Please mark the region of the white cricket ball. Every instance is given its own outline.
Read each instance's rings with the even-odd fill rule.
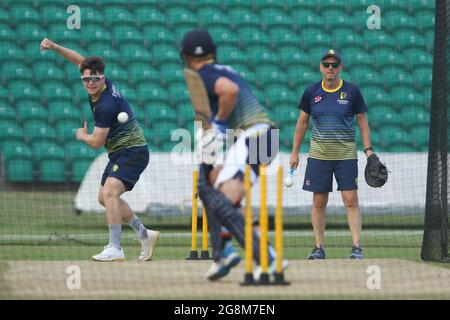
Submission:
[[[290,188],[293,184],[293,180],[291,176],[290,175],[286,177],[284,181],[284,185],[288,188]]]
[[[124,123],[128,121],[129,117],[127,113],[125,112],[120,112],[117,117],[117,118],[120,123]]]

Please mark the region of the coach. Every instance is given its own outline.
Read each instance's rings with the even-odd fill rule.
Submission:
[[[312,124],[309,155],[306,168],[303,189],[313,193],[312,220],[316,245],[308,259],[325,259],[324,239],[325,223],[325,213],[329,195],[333,188],[333,173],[335,178],[347,212],[348,223],[352,236],[353,244],[350,255],[350,259],[362,259],[363,255],[360,243],[362,221],[357,192],[358,187],[357,182],[358,172],[354,117],[358,124],[365,153],[368,158],[373,152],[370,141],[370,132],[366,116],[367,108],[359,89],[354,85],[339,78],[343,67],[341,56],[336,51],[331,49],[322,54],[320,64],[320,70],[322,74],[322,80],[307,87],[304,92],[299,104],[300,112],[295,131],[290,164],[291,168],[297,168],[299,161],[299,149],[304,137],[311,117]]]

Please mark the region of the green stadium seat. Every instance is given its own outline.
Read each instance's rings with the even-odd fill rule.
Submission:
[[[89,23],[100,25],[98,26],[103,26],[106,18],[103,14],[104,10],[100,11],[88,5],[84,5],[82,8],[81,13],[81,18],[82,24],[91,24]]]
[[[272,8],[266,8],[260,3],[261,10],[259,12],[260,21],[262,26],[267,30],[275,26],[279,26],[292,27],[293,23],[292,18],[281,10],[279,10]]]
[[[422,107],[417,107],[413,106],[408,108],[404,108],[400,111],[405,127],[407,127],[411,129],[422,126],[427,127],[429,126],[430,116],[429,112],[428,112]]]
[[[64,70],[55,64],[47,61],[37,61],[32,64],[32,66],[35,82],[38,84],[40,84],[50,80],[55,80],[62,81],[66,80],[66,76]]]
[[[394,37],[400,48],[401,48],[402,52],[407,49],[420,50],[420,49],[425,50],[427,45],[425,38],[421,35],[417,33],[412,30],[408,30],[402,29],[397,32],[394,33]]]
[[[296,90],[301,90],[301,91],[305,89],[305,87],[315,82],[319,81],[320,78],[318,74],[317,77],[312,80],[312,74],[309,67],[306,67],[302,65],[293,65],[292,67],[288,69],[287,74],[288,72],[288,79],[290,86]]]
[[[11,80],[29,80],[27,81],[33,80],[33,73],[24,63],[13,61],[9,61],[11,62],[6,62],[2,64],[1,69],[1,74],[0,78],[3,82],[7,83]]]
[[[69,49],[74,49],[78,51],[79,48],[74,48],[75,44],[81,45],[81,37],[83,33],[82,31],[77,29],[69,30],[65,24],[60,25],[56,24],[57,25],[52,25],[48,27],[48,37],[55,41],[60,43],[64,43],[64,46],[71,48]],[[36,47],[39,48],[39,46]]]
[[[301,30],[306,26],[311,27],[315,26],[316,27],[321,27],[322,29],[323,24],[323,20],[321,16],[317,14],[312,10],[308,9],[300,8],[299,9],[295,9],[291,11],[291,15],[293,23],[296,29]]]
[[[302,51],[300,47],[292,45],[294,46],[283,46],[277,50],[279,64],[289,69],[294,65],[298,66],[299,65],[303,66],[308,69],[311,65],[310,64],[309,56]]]
[[[232,45],[237,46],[239,43],[239,38],[237,34],[230,29],[226,27],[220,26],[212,26],[214,27],[209,27],[208,30],[216,43],[220,43],[220,51],[222,51],[222,45]]]
[[[263,65],[255,67],[255,71],[256,83],[258,87],[263,88],[268,85],[275,84],[282,84],[286,85],[288,81],[288,77],[286,73],[281,69],[275,66]]]
[[[276,11],[281,11],[285,10],[285,5],[284,1],[282,2],[275,0],[258,0],[257,3],[257,9],[261,10],[259,12],[261,15],[261,11],[271,10]]]
[[[261,31],[258,27],[249,27],[245,26],[247,27],[240,27],[238,33],[241,47],[246,50],[251,46],[260,45],[268,46],[269,44],[269,38],[266,32]]]
[[[361,66],[358,66],[351,69],[350,76],[352,80],[353,83],[357,85],[362,84],[369,83],[372,85],[376,85],[383,86],[384,84],[383,76],[372,69],[373,68]]]
[[[0,145],[1,145],[7,142],[17,143],[21,143],[24,142],[24,133],[22,128],[16,124],[16,122],[12,120],[1,120],[0,123]]]
[[[0,42],[9,41],[13,41],[17,40],[17,36],[15,31],[10,27],[6,24],[0,24]]]
[[[319,47],[321,48],[320,53],[322,53],[324,49],[331,48],[332,46],[332,38],[329,33],[323,30],[319,30],[319,29],[314,27],[312,28],[303,28],[301,31],[301,36],[305,44],[310,48]]]
[[[252,27],[260,28],[260,20],[258,15],[250,9],[242,6],[237,7],[233,8],[229,8],[230,4],[229,6],[228,2],[225,6],[226,8],[225,12],[227,12],[229,19],[230,23],[234,29],[239,31],[243,28]]]
[[[30,148],[25,144],[21,142],[16,142],[6,141],[8,142],[3,143],[2,147],[1,152],[3,158],[7,163],[7,161],[16,159],[27,158],[31,159],[32,153]]]
[[[154,83],[143,82],[138,84],[136,88],[137,99],[139,104],[143,106],[149,105],[153,105],[157,102],[162,103],[167,103],[168,99],[168,94],[166,90],[160,86],[158,86]]]
[[[390,125],[394,125],[400,128],[402,125],[402,115],[389,107],[378,106],[374,106],[371,108],[369,107],[368,117],[370,125],[374,127],[374,129],[380,131],[384,130],[384,126]]]
[[[344,48],[344,49],[340,51],[340,53],[344,62],[346,66],[345,68],[352,68],[359,65],[366,66],[370,63],[374,64],[373,60],[372,55],[363,50],[362,50],[358,48],[355,47],[351,48]]]
[[[130,25],[119,25],[112,27],[112,32],[113,40],[117,48],[122,48],[130,44],[144,44],[144,37],[143,33],[134,27]]]
[[[127,61],[140,62],[146,63],[148,64],[153,60],[153,56],[152,55],[142,44],[134,43],[130,43],[128,44],[120,47],[120,54],[123,60]]]
[[[147,64],[145,64],[138,62],[133,62],[128,65],[128,73],[131,77],[131,80],[136,84],[142,81],[149,81],[160,82],[161,80],[161,76],[158,70],[153,68]]]
[[[41,27],[38,23],[25,23],[17,26],[16,31],[18,42],[21,44],[26,43],[32,41],[41,41],[46,35],[46,30]]]
[[[391,10],[387,9],[383,14],[383,26],[389,31],[397,31],[401,29],[410,30],[416,28],[416,22],[413,17],[401,10]]]
[[[17,102],[16,107],[17,112],[19,120],[22,122],[30,120],[42,120],[46,122],[48,120],[49,116],[48,110],[42,107],[41,107],[39,103],[34,103],[30,101],[22,101],[18,103]]]
[[[40,9],[40,16],[45,25],[50,26],[48,25],[55,24],[65,24],[66,20],[69,16],[66,11],[66,7],[64,6],[52,5],[48,6],[44,5],[41,4]]]
[[[414,143],[400,143],[402,144],[394,145],[388,145],[386,149],[387,152],[398,152],[405,153],[410,152],[425,151],[428,149],[422,150],[418,150],[418,149],[414,147]]]
[[[395,87],[408,86],[413,86],[415,80],[411,78],[411,75],[402,68],[398,67],[392,67],[386,68],[383,69],[382,73],[387,86],[394,90]]]
[[[274,118],[275,121],[281,124],[291,126],[293,123],[296,124],[299,114],[299,110],[296,104],[281,104],[274,106],[273,112]],[[292,131],[292,136],[294,133],[294,131]]]
[[[0,98],[2,102],[8,102],[10,98],[9,97],[10,92],[9,92],[7,88],[3,86],[0,86]]]
[[[111,45],[113,37],[115,40],[118,35],[114,34],[108,30],[97,23],[91,23],[89,24],[83,24],[82,26],[80,38],[86,45],[90,51],[92,51],[91,44],[98,44],[103,43]]]
[[[248,60],[248,57],[246,53],[240,50],[235,46],[227,45],[223,45],[225,46],[220,46],[219,51],[218,49],[217,55],[220,61],[224,63],[234,65],[235,63],[239,64],[240,63],[244,63],[246,64]]]
[[[39,120],[29,120],[23,124],[24,130],[24,134],[27,142],[35,143],[36,142],[56,142],[56,133],[54,128],[47,126],[46,122]]]
[[[194,27],[186,25],[178,25],[173,27],[170,29],[174,32],[176,40],[176,44],[181,44],[182,41],[186,33],[195,29]]]
[[[20,158],[12,160],[6,162],[6,181],[14,183],[27,182],[31,182],[34,180],[33,169],[33,161],[29,158]]]
[[[52,101],[65,100],[69,100],[72,98],[72,94],[69,88],[68,88],[59,82],[55,81],[49,81],[42,83],[40,87],[41,89],[42,97],[44,100],[48,102]]]
[[[167,20],[169,25],[173,27],[177,26],[181,26],[188,27],[193,29],[198,27],[198,19],[195,13],[186,8],[181,7],[177,6],[173,6],[166,10],[166,14]]]
[[[146,116],[145,111],[141,108],[137,106],[133,106],[132,108],[134,115],[136,119],[140,125],[146,125]]]
[[[153,62],[156,66],[162,63],[166,63],[171,62],[175,63],[180,61],[180,56],[178,51],[176,47],[172,45],[162,44],[157,44],[153,46]]]
[[[11,107],[5,102],[0,102],[0,119],[2,120],[15,122],[17,118],[16,109]]]
[[[195,118],[195,113],[191,104],[192,103],[185,103],[177,106],[176,110],[177,118],[177,123],[179,127],[185,127],[185,128],[193,122]]]
[[[144,108],[143,109],[146,115],[148,121],[147,122],[151,124],[153,128],[157,123],[166,122],[176,122],[177,118],[177,115],[176,110],[164,105],[147,105],[149,106],[144,106]]]
[[[401,145],[411,145],[412,141],[411,134],[407,131],[403,130],[401,127],[393,125],[384,125],[380,131],[380,146],[387,149],[392,152],[399,150]]]
[[[253,66],[260,66],[264,64],[267,64],[272,65],[277,64],[278,60],[278,57],[276,53],[267,47],[259,45],[258,45],[247,46],[246,51],[249,59],[248,63]]]
[[[324,25],[326,26],[329,31],[333,31],[336,27],[345,26],[351,26],[353,21],[352,22],[352,17],[346,14],[345,11],[344,7],[337,5],[337,7],[332,7],[324,4],[323,8],[326,8],[324,12],[320,12],[322,13]]]
[[[374,85],[365,85],[361,87],[361,91],[365,101],[369,109],[369,113],[372,108],[382,107],[386,107],[393,108],[393,100],[394,98],[391,93],[384,91],[380,86]]]
[[[171,63],[164,63],[160,65],[160,69],[159,73],[161,78],[166,85],[167,86],[172,83],[179,82],[185,82],[185,81],[183,73],[183,66],[179,63],[175,63],[169,62]]]
[[[121,85],[117,87],[120,93],[125,100],[129,103],[132,108],[137,102],[137,97],[136,92],[134,88],[129,86],[123,86]]]
[[[198,20],[202,26],[208,28],[220,26],[221,27],[227,27],[230,23],[230,18],[221,10],[214,7],[208,6],[210,5],[204,6],[200,5],[197,11]]]
[[[165,13],[156,8],[152,6],[145,6],[141,7],[136,7],[134,11],[134,15],[136,20],[137,25],[141,27],[150,26],[157,26],[163,29],[167,27],[167,18],[165,15]]]
[[[15,81],[13,82],[9,82],[8,88],[12,99],[16,102],[21,100],[22,99],[36,99],[37,102],[40,99],[41,95],[40,90],[27,81]]]
[[[428,67],[425,67],[421,66],[423,67],[418,67],[413,69],[412,73],[412,77],[416,80],[416,86],[418,90],[422,90],[426,87],[431,85],[432,79],[432,69]]]
[[[186,83],[180,82],[176,83],[173,83],[168,86],[168,91],[170,102],[172,106],[176,106],[183,103],[188,103],[190,100],[190,96]]]
[[[388,68],[401,66],[402,68],[404,65],[404,63],[402,55],[401,55],[394,50],[388,48],[382,47],[380,48],[371,48],[370,52],[372,56],[372,60],[374,61],[378,68],[383,69],[383,71]]]
[[[0,8],[0,23],[10,23],[8,22],[12,19],[11,18],[8,11],[4,10],[5,9]]]
[[[111,5],[109,4],[103,8],[104,16],[104,21],[107,25],[112,26],[126,26],[124,25],[135,26],[135,18],[134,14],[130,12],[121,5],[120,6],[116,5]]]
[[[392,92],[395,98],[394,101],[394,106],[400,110],[406,108],[408,109],[415,106],[423,107],[425,104],[425,99],[424,95],[416,91],[413,87],[409,86],[397,86],[393,88]]]
[[[150,46],[151,46],[158,43],[163,43],[171,45],[172,44],[176,42],[176,38],[174,33],[171,31],[167,29],[167,27],[160,25],[149,25],[143,28],[143,30],[144,40],[149,42]]]
[[[416,23],[416,30],[421,33],[424,33],[429,31],[434,32],[435,18],[435,16],[434,9],[433,9],[429,11],[415,10],[417,11],[413,19]]]
[[[350,33],[340,32],[347,29],[339,28],[341,29],[333,30],[333,31],[331,39],[332,41],[332,46],[336,48],[346,48],[359,50],[363,50],[365,41],[363,37],[361,35],[354,33]]]
[[[269,106],[275,107],[281,104],[287,104],[296,105],[298,101],[298,94],[294,91],[287,89],[285,85],[273,84],[264,87],[264,93],[265,99]]]
[[[346,8],[346,6],[343,2],[334,0],[323,0],[319,3],[315,3],[315,8],[317,12],[322,12],[323,9],[326,8],[330,10],[338,10],[342,12],[344,12]],[[297,2],[308,2],[305,0],[301,1],[294,1]]]
[[[34,22],[39,23],[41,20],[41,18],[38,11],[37,11],[30,6],[29,6],[22,4],[12,4],[9,10],[10,10],[11,17],[13,17],[13,24],[18,25],[30,22]]]
[[[32,152],[33,156],[37,161],[41,161],[47,159],[54,159],[63,160],[65,159],[64,150],[63,148],[54,143],[48,142],[37,142],[32,144]]]
[[[370,52],[375,49],[383,49],[385,48],[394,51],[398,45],[395,38],[391,35],[388,34],[382,30],[365,30],[362,34],[366,48]]]
[[[412,140],[412,144],[416,150],[416,151],[423,152],[428,151],[429,139],[429,127],[427,126],[413,126],[415,127],[411,127],[410,134]]]
[[[13,42],[5,40],[0,43],[0,56],[2,57],[2,61],[6,63],[13,62],[24,62],[26,59],[26,55],[23,49],[20,48]],[[1,29],[0,31],[0,38],[1,36]]]
[[[424,50],[420,50],[419,48],[412,48],[408,49],[402,50],[402,55],[404,59],[405,63],[405,64],[411,66],[411,71],[414,73],[416,69],[424,67],[429,70],[429,73],[433,72],[432,71],[433,59],[433,55]]]
[[[76,162],[82,160],[88,160],[92,161],[99,155],[99,151],[96,150],[88,146],[84,143],[79,141],[72,141],[74,142],[69,142],[64,145],[64,150],[65,158],[70,162]]]
[[[57,183],[66,182],[67,178],[66,168],[66,164],[64,160],[55,159],[41,160],[38,164],[39,180],[41,182]]]
[[[111,80],[114,85],[115,81],[120,81],[127,82],[129,77],[128,78],[128,73],[126,69],[115,63],[110,63],[105,67],[105,71],[106,77],[107,77]]]
[[[48,104],[49,118],[50,121],[55,124],[62,120],[76,120],[80,125],[82,119],[81,112],[78,108],[66,103],[57,101],[58,102],[51,102]]]
[[[117,50],[113,49],[111,43],[100,42],[96,42],[88,45],[89,50],[89,55],[94,55],[99,56],[104,59],[106,66],[107,70],[109,63],[118,63],[122,60],[121,56]],[[79,75],[80,73],[78,69],[72,65],[69,65],[69,68],[65,70],[70,70],[70,74],[71,73]]]
[[[81,160],[74,162],[72,162],[70,167],[71,169],[71,175],[70,181],[78,183],[82,181],[87,171],[92,163],[92,160],[86,159],[81,159]]]
[[[268,31],[272,45],[272,46],[278,50],[282,49],[286,46],[290,47],[291,46],[298,46],[301,44],[302,40],[298,32],[294,32],[290,27],[280,27],[272,26]]]

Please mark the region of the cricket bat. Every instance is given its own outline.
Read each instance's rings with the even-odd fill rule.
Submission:
[[[205,130],[211,128],[210,122],[211,114],[211,110],[209,100],[206,89],[204,85],[203,81],[200,76],[196,71],[186,68],[183,71],[187,84],[190,95],[191,100],[195,113],[195,120],[202,122],[202,126]]]

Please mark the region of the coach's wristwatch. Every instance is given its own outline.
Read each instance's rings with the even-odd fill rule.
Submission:
[[[364,153],[367,154],[367,151],[370,150],[373,152],[373,148],[370,146],[364,149]]]

